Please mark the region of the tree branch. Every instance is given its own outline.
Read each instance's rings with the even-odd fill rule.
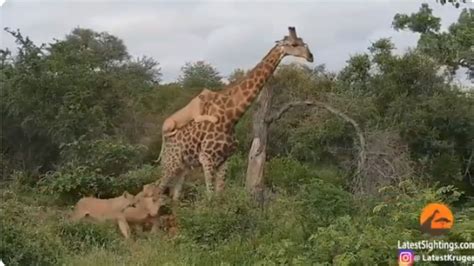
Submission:
[[[314,106],[318,107],[323,108],[336,115],[352,125],[358,137],[360,146],[359,153],[359,158],[356,176],[361,172],[363,168],[366,161],[366,141],[361,129],[358,123],[353,119],[337,109],[323,102],[314,100],[312,101],[296,101],[288,103],[281,108],[275,115],[265,119],[265,123],[269,124],[281,118],[283,114],[289,110],[293,107],[300,106]]]
[[[474,149],[472,152],[471,150],[471,154],[468,160],[464,174],[464,176],[470,175],[469,176],[469,180],[472,186],[473,185],[474,187],[474,179],[471,174],[470,172],[470,168],[472,161],[474,153]]]

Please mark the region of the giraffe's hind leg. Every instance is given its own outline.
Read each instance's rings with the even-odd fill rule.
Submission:
[[[215,176],[216,170],[215,164],[213,161],[211,155],[203,152],[199,154],[199,161],[202,166],[205,178],[206,190],[208,196],[209,198],[212,194],[214,189],[213,188],[214,174]]]
[[[185,168],[179,155],[179,149],[170,149],[169,154],[165,151],[163,155],[162,166],[162,178],[158,181],[157,185],[157,189],[155,192],[156,197],[161,197],[168,188],[170,194],[176,194],[176,189],[179,198],[179,192],[181,188],[182,184],[182,180],[184,177]],[[177,184],[179,188],[175,188]]]
[[[222,192],[225,188],[225,180],[227,173],[229,163],[228,162],[228,157],[236,151],[238,145],[238,141],[236,140],[235,136],[231,136],[231,141],[224,144],[223,147],[224,151],[223,156],[218,157],[220,164],[218,164],[217,170],[215,175],[216,181],[216,194],[218,194]]]
[[[228,161],[225,161],[218,167],[215,175],[216,189],[216,194],[218,194],[222,192],[224,190],[225,186],[225,178],[227,173],[228,165]]]
[[[178,173],[176,177],[175,176],[176,180],[174,187],[172,191],[172,197],[173,201],[178,201],[180,196],[183,184],[186,176],[188,172],[187,170],[183,170],[179,173]]]
[[[183,168],[178,167],[174,167],[170,169],[163,169],[163,174],[158,184],[158,194],[162,194],[168,190],[174,200],[179,198],[179,196],[182,186],[184,179],[185,172]]]

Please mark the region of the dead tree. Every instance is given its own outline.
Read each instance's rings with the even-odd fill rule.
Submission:
[[[269,114],[273,95],[273,88],[270,86],[266,86],[259,95],[256,101],[256,109],[253,115],[253,120],[252,124],[253,132],[253,138],[248,157],[248,165],[246,177],[246,189],[253,195],[259,196],[263,186],[264,165],[266,160],[266,149],[268,133],[268,127],[270,123],[265,121]]]

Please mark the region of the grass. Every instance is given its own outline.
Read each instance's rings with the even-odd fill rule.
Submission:
[[[374,199],[362,202],[353,201],[344,190],[327,181],[314,179],[300,188],[295,186],[289,191],[277,187],[274,198],[262,207],[249,197],[240,182],[229,182],[224,194],[210,201],[206,199],[203,185],[188,185],[188,194],[181,202],[177,212],[179,231],[173,238],[162,231],[156,234],[144,233],[134,234],[132,239],[124,240],[114,224],[70,223],[67,218],[72,207],[48,202],[48,196],[36,193],[32,190],[17,190],[13,187],[1,188],[0,219],[0,256],[7,265],[206,265],[333,265],[351,265],[363,259],[373,265],[395,265],[398,240],[422,240],[417,224],[419,212],[428,199],[436,199],[436,191],[429,189],[421,189],[413,185],[414,194],[395,189],[393,197],[387,194],[387,199]],[[445,240],[470,241],[472,229],[469,225],[472,209],[456,210],[455,216],[460,218],[456,228],[463,228],[463,232],[456,230]],[[296,173],[305,181],[304,174],[313,172],[299,166],[292,166],[297,170],[281,172],[271,169],[281,178]],[[387,206],[372,212],[374,206]],[[386,205],[396,199],[397,205]],[[334,171],[328,170],[326,176],[331,176]]]

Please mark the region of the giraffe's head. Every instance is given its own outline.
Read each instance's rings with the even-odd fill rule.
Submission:
[[[302,38],[297,37],[295,29],[295,27],[289,27],[289,36],[285,36],[282,40],[278,41],[277,40],[277,45],[281,47],[284,51],[285,55],[291,55],[296,57],[300,57],[305,59],[309,62],[313,62],[314,58],[313,59],[313,55],[309,49],[307,44],[304,42]]]

